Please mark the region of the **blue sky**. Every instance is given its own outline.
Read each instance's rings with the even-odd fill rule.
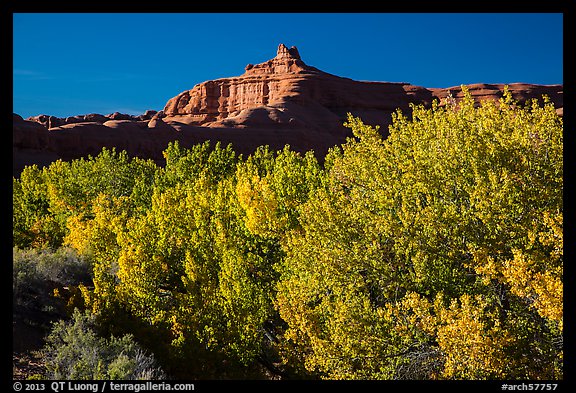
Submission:
[[[304,62],[329,73],[358,80],[405,82],[424,87],[447,87],[475,83],[510,83],[563,84],[563,15],[558,13],[471,13],[465,14],[407,13],[333,13],[236,13],[224,14],[115,13],[52,14],[15,13],[13,17],[13,111],[24,117],[46,114],[62,117],[91,113],[109,114],[116,111],[138,115],[148,109],[161,110],[168,99],[206,80],[242,75],[246,64],[263,62],[275,56],[278,43],[297,46]]]

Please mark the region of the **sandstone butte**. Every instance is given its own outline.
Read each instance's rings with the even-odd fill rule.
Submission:
[[[104,147],[126,150],[129,155],[154,159],[159,165],[163,163],[162,152],[170,141],[178,140],[185,147],[208,140],[213,142],[232,143],[236,152],[248,155],[261,145],[268,145],[273,149],[282,149],[287,143],[296,151],[312,150],[321,159],[331,147],[344,142],[351,132],[342,125],[348,112],[360,117],[365,123],[381,126],[381,131],[386,134],[392,113],[399,107],[405,114],[410,112],[410,103],[429,105],[436,99],[442,104],[450,93],[456,99],[463,97],[461,86],[445,88],[426,88],[403,83],[357,81],[324,72],[303,62],[296,47],[288,48],[280,43],[275,57],[261,64],[248,64],[242,76],[225,78],[203,82],[169,100],[161,111],[148,111],[139,117],[118,113],[108,115],[90,114],[64,118],[42,115],[24,119],[17,114],[13,114],[13,174],[17,177],[25,165],[37,164],[42,167],[57,159],[68,160],[89,155],[96,155]],[[514,98],[520,102],[535,98],[542,102],[542,95],[547,95],[556,106],[558,114],[563,115],[563,85],[539,85],[510,82],[509,88]],[[505,84],[473,84],[467,87],[476,101],[500,99]]]

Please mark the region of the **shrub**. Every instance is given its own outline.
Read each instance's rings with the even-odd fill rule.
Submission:
[[[24,307],[33,307],[32,301],[47,304],[53,292],[54,288],[72,286],[91,282],[91,263],[85,258],[80,257],[72,248],[63,247],[56,250],[46,249],[20,249],[14,246],[13,251],[13,305]]]
[[[113,336],[108,339],[99,336],[96,329],[95,316],[75,310],[70,321],[59,321],[53,324],[53,328],[46,340],[46,344],[42,351],[47,371],[47,377],[51,379],[94,380],[109,379],[120,380],[149,380],[165,378],[165,374],[156,364],[154,357],[146,354],[142,348],[136,343],[131,335],[125,335],[119,338]]]

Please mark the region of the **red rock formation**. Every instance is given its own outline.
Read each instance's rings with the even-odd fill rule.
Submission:
[[[201,83],[169,100],[163,111],[166,123],[174,122],[212,127],[270,126],[292,128],[307,128],[329,131],[337,134],[348,112],[360,117],[367,123],[387,126],[391,120],[391,114],[398,108],[408,112],[410,103],[420,103],[429,106],[434,98],[443,101],[450,91],[456,100],[462,97],[461,86],[442,89],[429,89],[404,83],[374,82],[360,82],[326,73],[304,63],[295,47],[289,48],[280,43],[275,58],[257,65],[248,64],[242,76],[215,80]],[[522,102],[530,98],[541,98],[542,94],[547,94],[557,106],[562,107],[562,85],[542,86],[515,83],[510,85],[510,90],[514,98]],[[501,98],[504,85],[475,84],[469,86],[470,93],[478,100]]]
[[[296,47],[288,48],[280,43],[275,58],[260,64],[248,64],[242,76],[218,79],[201,83],[169,100],[161,112],[149,111],[139,116],[124,115],[117,112],[106,116],[91,114],[63,119],[42,115],[24,120],[15,116],[13,130],[15,155],[20,154],[19,159],[14,158],[14,172],[18,174],[22,165],[35,162],[30,153],[23,158],[21,152],[41,151],[44,155],[41,164],[48,160],[48,155],[68,159],[97,153],[103,147],[115,147],[119,150],[127,150],[129,154],[162,161],[162,152],[170,141],[178,139],[182,145],[187,146],[207,140],[233,144],[236,151],[245,155],[251,153],[258,146],[268,144],[271,148],[280,149],[286,144],[299,151],[314,150],[321,158],[331,146],[344,142],[350,131],[342,126],[348,112],[360,117],[368,124],[381,125],[384,133],[391,120],[391,114],[398,108],[409,113],[411,103],[430,105],[435,98],[442,102],[450,92],[456,100],[462,97],[462,88],[429,89],[404,83],[374,82],[360,82],[326,73],[304,63]],[[541,99],[543,94],[549,95],[562,115],[563,107],[563,85],[534,85],[514,83],[509,85],[513,97],[521,102],[533,98]],[[475,84],[468,87],[473,97],[478,100],[501,98],[504,85]],[[38,129],[38,122],[47,128]]]
[[[325,73],[304,63],[295,47],[289,48],[280,43],[275,58],[257,65],[248,65],[244,74],[238,77],[219,79],[198,84],[192,89],[184,92],[168,101],[163,111],[167,123],[174,121],[189,124],[213,127],[228,126],[236,127],[262,125],[292,128],[304,126],[313,129],[330,129],[339,128],[348,111],[368,117],[367,122],[380,123],[389,121],[389,114],[399,107],[407,109],[410,102],[431,103],[432,95],[429,90],[404,83],[359,82]]]
[[[21,116],[13,113],[13,137],[12,141],[13,147],[13,175],[17,177],[25,165],[36,164],[42,166],[47,165],[51,162],[59,158],[58,154],[49,148],[49,139],[48,130],[41,124],[35,121],[24,120]]]
[[[548,96],[555,105],[558,113],[562,116],[563,110],[563,85],[537,85],[521,83],[510,83],[508,88],[514,99],[522,103],[530,99],[538,99],[542,104],[544,95]],[[504,84],[469,84],[467,87],[472,97],[478,102],[489,100],[498,100],[503,94]],[[463,98],[463,94],[461,86],[446,88],[433,88],[429,89],[435,97],[442,103],[449,94],[457,100]]]

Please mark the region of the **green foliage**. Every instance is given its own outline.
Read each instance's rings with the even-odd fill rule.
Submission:
[[[79,256],[72,248],[61,248],[54,251],[47,249],[30,249],[22,250],[15,247],[13,251],[13,289],[13,302],[16,312],[21,309],[29,309],[41,312],[43,307],[51,304],[56,306],[57,301],[52,297],[54,289],[59,290],[65,287],[72,287],[91,282],[92,267],[90,261]]]
[[[54,324],[53,328],[46,340],[46,344],[42,352],[49,379],[90,380],[145,380],[166,378],[164,372],[157,366],[153,356],[147,355],[134,340],[132,336],[126,335],[119,338],[113,336],[108,339],[99,336],[96,331],[94,316],[88,313],[83,314],[76,310],[69,322],[60,321]]]
[[[47,188],[44,178],[43,172],[35,165],[24,168],[19,179],[13,179],[13,239],[14,245],[21,248],[36,247],[52,247],[57,246],[59,240],[63,235],[62,230],[54,220],[54,218],[50,213],[50,205]]]
[[[85,220],[91,218],[92,202],[101,193],[115,198],[128,197],[132,208],[135,212],[145,210],[150,201],[156,166],[151,160],[129,159],[125,151],[118,153],[114,149],[110,150],[104,148],[98,156],[78,159],[67,162],[59,160],[40,171],[36,166],[25,167],[19,179],[13,179],[13,231],[14,245],[21,248],[34,247],[45,247],[58,248],[67,234],[67,223],[69,219]]]
[[[308,199],[309,193],[319,185],[320,179],[320,169],[316,160],[310,151],[303,157],[286,147],[275,156],[266,147],[260,148],[242,164],[238,165],[236,192],[238,201],[245,214],[245,222],[249,230],[256,235],[271,238],[279,238],[286,230],[295,228],[299,225],[297,207]]]
[[[180,184],[195,182],[198,177],[204,177],[210,182],[215,183],[229,175],[235,168],[237,158],[230,143],[226,148],[222,148],[219,141],[213,147],[209,141],[195,145],[188,149],[181,146],[177,140],[169,143],[167,149],[162,153],[166,161],[166,166],[158,176],[157,180],[159,189],[165,189]]]
[[[307,197],[307,179],[320,175],[319,166],[311,154],[302,157],[287,148],[277,154],[263,147],[245,161],[231,166],[234,157],[229,148],[223,150],[217,145],[211,153],[207,152],[208,143],[186,150],[174,144],[166,152],[168,164],[158,176],[150,208],[146,214],[128,221],[125,231],[117,236],[119,248],[117,280],[114,290],[123,301],[123,307],[149,325],[170,333],[174,353],[184,356],[192,352],[207,351],[203,364],[187,363],[200,374],[208,362],[216,369],[223,356],[242,365],[252,365],[270,345],[264,325],[278,318],[273,305],[274,289],[278,276],[274,267],[283,257],[280,240],[289,225],[296,226],[295,211],[289,211],[289,204],[295,206]],[[266,214],[261,202],[264,197],[280,202],[278,211],[270,213],[281,219],[272,223],[274,231],[265,231],[252,223],[252,208]],[[253,184],[260,181],[267,185],[265,196],[262,187],[254,191]],[[243,185],[254,199],[245,203]],[[307,167],[316,171],[304,176]]]

